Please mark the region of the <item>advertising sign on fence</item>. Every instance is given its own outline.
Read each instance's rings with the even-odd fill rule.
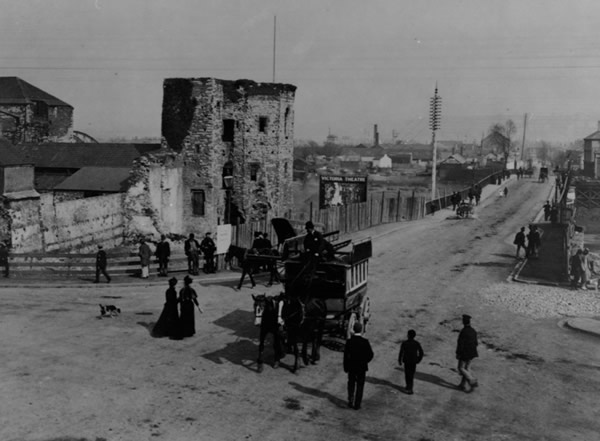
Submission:
[[[367,176],[320,176],[319,197],[319,204],[320,208],[353,204],[367,201]]]

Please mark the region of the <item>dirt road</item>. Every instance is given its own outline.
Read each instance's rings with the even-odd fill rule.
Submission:
[[[371,261],[369,289],[373,314],[368,334],[376,354],[369,370],[362,409],[357,411],[346,408],[345,378],[341,366],[341,352],[323,348],[320,365],[303,367],[295,374],[289,373],[290,355],[277,371],[268,364],[262,374],[256,373],[257,331],[252,322],[250,293],[277,292],[277,288],[232,289],[233,283],[197,287],[205,314],[197,318],[197,336],[181,341],[151,338],[148,329],[161,312],[166,287],[133,288],[106,285],[74,288],[1,289],[0,439],[5,440],[263,440],[391,440],[438,441],[461,440],[595,440],[600,432],[598,397],[600,389],[600,349],[596,338],[560,328],[558,316],[541,319],[514,313],[500,303],[487,302],[483,292],[508,286],[507,278],[515,266],[512,238],[517,229],[532,220],[548,195],[548,186],[524,180],[510,182],[509,198],[491,197],[476,209],[477,220],[450,220],[438,215],[422,221],[384,226],[367,232],[373,236],[374,257]],[[455,346],[462,313],[469,313],[480,336],[479,358],[472,364],[481,386],[471,394],[457,390]],[[427,354],[417,371],[414,396],[403,394],[403,372],[396,367],[399,343],[412,327]],[[120,317],[99,319],[98,303],[117,304],[122,310]],[[266,349],[266,363],[272,362],[272,350]]]

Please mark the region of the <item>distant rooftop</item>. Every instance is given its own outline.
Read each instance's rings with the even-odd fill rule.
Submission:
[[[49,94],[27,82],[17,77],[0,77],[0,104],[29,104],[35,101],[42,101],[51,106],[73,107],[71,105]]]
[[[14,147],[26,162],[34,164],[36,168],[64,168],[77,169],[85,167],[131,167],[134,160],[146,153],[160,149],[160,144],[141,144],[83,143],[47,143],[43,144],[22,144]]]
[[[124,167],[83,167],[54,187],[53,190],[72,191],[85,191],[108,192],[121,192],[126,190],[126,184],[129,177],[130,168]]]

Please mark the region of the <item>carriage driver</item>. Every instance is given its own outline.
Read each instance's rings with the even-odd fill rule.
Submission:
[[[309,258],[317,259],[320,257],[324,247],[324,240],[321,233],[315,230],[314,225],[312,221],[307,221],[305,226],[307,233],[304,239],[304,243],[303,243],[305,252]]]

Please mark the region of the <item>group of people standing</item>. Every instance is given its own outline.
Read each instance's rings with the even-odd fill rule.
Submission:
[[[185,276],[184,281],[184,286],[177,294],[176,286],[178,281],[174,277],[169,280],[169,287],[165,292],[166,300],[163,310],[158,320],[151,331],[152,337],[168,337],[172,339],[182,339],[186,337],[192,337],[195,333],[195,307],[202,313],[203,312],[199,305],[197,293],[191,286],[193,280],[190,276]]]
[[[193,275],[199,275],[199,266],[200,256],[203,255],[205,263],[202,270],[206,273],[216,273],[216,266],[214,260],[214,256],[217,249],[210,232],[207,232],[200,243],[195,239],[195,235],[191,232],[184,244],[184,250],[188,260],[188,272]]]
[[[523,249],[525,253],[525,257],[537,258],[539,255],[539,251],[541,244],[541,236],[538,227],[535,225],[529,225],[529,230],[527,234],[525,234],[525,227],[521,227],[520,231],[515,236],[513,243],[516,247],[516,258],[520,258],[520,250]]]
[[[205,261],[203,269],[205,273],[216,273],[216,268],[214,257],[217,248],[211,236],[211,232],[207,232],[200,243],[194,238],[194,233],[190,234],[188,239],[184,242],[184,250],[188,260],[188,272],[192,275],[198,275],[200,256],[203,255]],[[153,255],[158,262],[158,275],[161,277],[168,277],[169,262],[171,254],[171,246],[165,234],[163,234],[153,253],[149,244],[144,238],[141,239],[138,249],[138,256],[140,259],[141,273],[140,274],[142,279],[149,279],[149,269]],[[98,249],[96,255],[96,274],[95,283],[100,283],[100,275],[104,276],[109,284],[111,279],[107,271],[107,267],[108,261],[107,254],[102,245],[98,245]],[[1,259],[1,250],[0,248],[0,261]]]
[[[593,261],[589,257],[589,249],[585,248],[586,249],[580,249],[570,258],[571,278],[571,286],[575,289],[579,289],[586,290],[588,282],[591,280],[591,276],[594,271]]]
[[[364,386],[368,365],[375,356],[368,340],[362,335],[363,327],[360,322],[355,322],[353,329],[354,333],[351,338],[346,341],[343,362],[344,371],[347,375],[348,406],[357,410],[361,408]],[[479,385],[478,381],[470,370],[473,359],[478,357],[477,347],[478,343],[477,333],[471,325],[471,315],[463,314],[462,319],[463,327],[459,334],[456,349],[456,358],[458,362],[458,370],[461,380],[457,387],[461,391],[470,392]],[[423,358],[424,354],[421,344],[415,339],[417,332],[411,329],[407,334],[407,339],[401,343],[398,359],[399,365],[404,367],[405,385],[406,393],[412,395],[413,391],[416,368]]]

